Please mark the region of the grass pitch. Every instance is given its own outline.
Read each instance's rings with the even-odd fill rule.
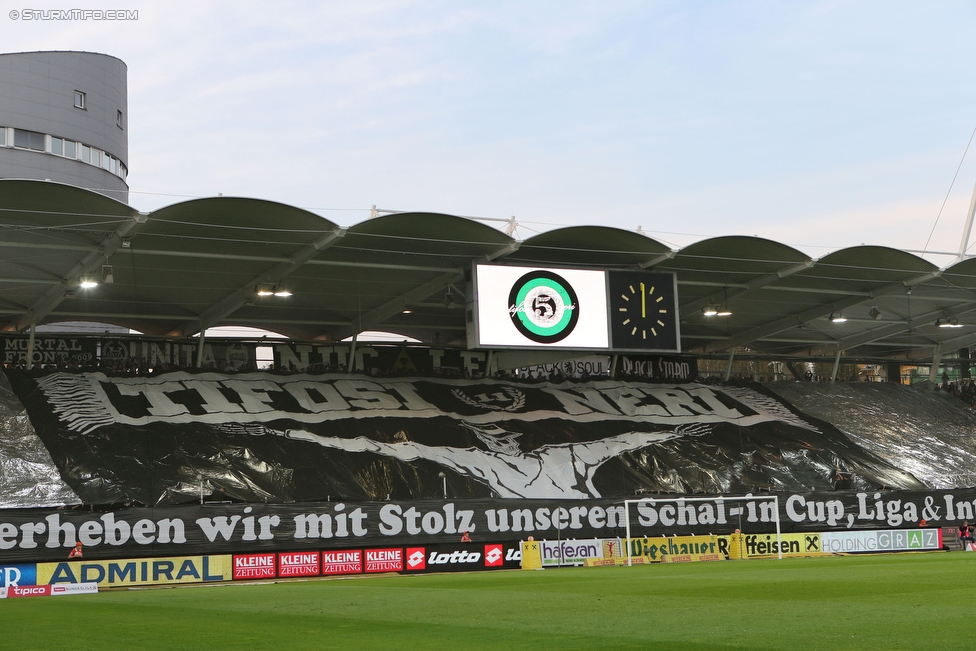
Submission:
[[[387,575],[338,580],[105,592],[90,596],[0,600],[0,649],[194,649],[219,650],[370,649],[531,649],[535,650],[616,649],[720,650],[725,649],[884,649],[971,649],[976,639],[972,588],[976,574],[976,554],[933,553],[605,568],[582,568],[409,576]]]

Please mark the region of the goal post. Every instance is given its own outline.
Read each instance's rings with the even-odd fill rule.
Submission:
[[[631,510],[633,505],[639,510],[642,505],[655,509],[654,513],[664,513],[666,505],[671,507],[669,513],[682,515],[679,509],[695,508],[687,506],[699,503],[712,503],[720,516],[714,526],[720,527],[730,522],[728,518],[741,517],[744,510],[748,512],[751,523],[754,516],[756,521],[770,522],[775,524],[776,547],[778,560],[783,558],[783,544],[779,513],[779,498],[776,494],[758,495],[749,495],[743,496],[687,497],[666,498],[652,497],[624,500],[624,516],[626,535],[627,565],[632,566],[632,554],[631,550],[632,532]],[[726,506],[730,502],[734,503],[738,502],[753,503],[753,505],[737,506]],[[772,503],[772,510],[765,506]],[[765,518],[757,516],[757,512],[761,513]]]

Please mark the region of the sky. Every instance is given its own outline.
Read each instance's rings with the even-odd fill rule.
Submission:
[[[0,13],[0,51],[87,50],[118,56],[128,65],[129,202],[144,211],[200,196],[248,196],[303,207],[344,226],[362,222],[374,205],[381,210],[438,212],[495,220],[516,219],[518,239],[563,226],[596,224],[640,231],[675,248],[723,235],[757,235],[791,245],[814,257],[861,243],[952,254],[958,250],[976,178],[976,143],[966,152],[976,124],[976,6],[971,2],[738,1],[717,2],[363,0],[334,2],[161,2],[20,0]],[[25,20],[31,10],[76,9],[135,9],[136,20]],[[927,255],[936,265],[950,264],[952,256]]]

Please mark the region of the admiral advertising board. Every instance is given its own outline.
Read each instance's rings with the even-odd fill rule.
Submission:
[[[680,336],[677,314],[677,286],[674,274],[657,272],[548,268],[475,264],[472,279],[475,297],[467,344],[473,348],[549,348],[554,349],[680,352]]]
[[[102,587],[130,586],[179,583],[196,583],[226,581],[233,579],[232,557],[228,555],[156,558],[135,560],[83,561],[37,564],[37,581],[39,585],[70,583],[95,583]]]

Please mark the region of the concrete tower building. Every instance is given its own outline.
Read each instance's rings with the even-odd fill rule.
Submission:
[[[120,59],[103,54],[65,51],[45,51],[0,54],[0,178],[15,178],[49,180],[91,189],[123,202],[128,203],[127,166],[127,66]]]

